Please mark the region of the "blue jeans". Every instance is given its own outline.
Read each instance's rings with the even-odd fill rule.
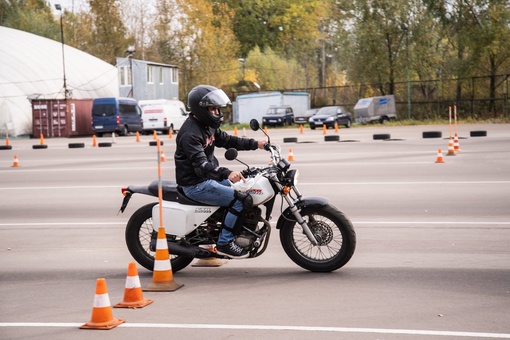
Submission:
[[[195,185],[182,187],[183,191],[187,197],[198,202],[211,205],[218,205],[224,207],[228,207],[235,198],[234,195],[234,190],[227,179],[220,181],[216,181],[210,179]],[[218,241],[218,245],[223,245],[228,243],[234,239],[235,235],[230,231],[225,228],[222,228]],[[225,218],[224,225],[229,228],[233,228],[237,219],[237,216],[229,212],[228,212]],[[232,207],[237,212],[242,211],[242,203],[237,199]]]

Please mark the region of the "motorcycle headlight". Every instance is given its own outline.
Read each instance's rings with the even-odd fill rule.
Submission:
[[[299,170],[297,169],[293,169],[289,171],[288,171],[285,177],[292,186],[296,186],[298,183],[299,174]]]

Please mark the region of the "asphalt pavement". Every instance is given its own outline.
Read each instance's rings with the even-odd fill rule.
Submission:
[[[292,167],[300,170],[299,188],[304,196],[325,196],[352,221],[357,234],[357,249],[348,265],[332,273],[311,273],[297,266],[284,254],[275,227],[266,253],[255,259],[229,261],[221,267],[209,268],[190,266],[174,274],[174,281],[185,286],[174,292],[144,292],[144,297],[155,301],[141,309],[113,309],[113,316],[126,322],[110,330],[84,330],[78,328],[91,320],[97,279],[105,278],[111,306],[123,300],[128,264],[133,260],[124,243],[124,227],[136,208],[155,199],[134,195],[124,214],[118,213],[122,201],[121,188],[131,184],[145,184],[157,178],[157,151],[152,136],[101,137],[96,140],[103,146],[93,146],[93,138],[46,138],[42,149],[38,139],[9,138],[13,149],[0,151],[0,339],[123,339],[127,338],[216,339],[469,339],[510,338],[510,124],[461,125],[457,126],[459,151],[448,156],[450,126],[389,127],[376,125],[328,130],[270,129],[271,142],[281,145],[284,155],[293,154]],[[175,136],[160,135],[166,160],[162,165],[164,179],[174,179]],[[239,159],[251,165],[266,164],[269,158],[263,150],[239,152]],[[141,285],[146,288],[152,281],[152,273],[138,266]],[[216,152],[222,165],[241,170],[245,165],[224,160],[222,149]],[[263,133],[238,129],[238,135],[262,139]],[[280,202],[278,198],[271,222],[274,227],[280,213]],[[440,132],[441,137],[423,138],[423,132]],[[440,148],[445,163],[437,163]]]

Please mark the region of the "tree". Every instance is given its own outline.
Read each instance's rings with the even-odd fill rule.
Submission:
[[[89,47],[88,52],[101,59],[114,65],[116,62],[116,57],[125,55],[125,51],[132,40],[126,37],[126,28],[121,18],[117,0],[90,0],[89,2],[91,15],[93,20],[92,39],[89,43]]]
[[[55,20],[51,9],[45,0],[0,0],[0,25],[32,33],[55,40],[60,41],[60,26]]]

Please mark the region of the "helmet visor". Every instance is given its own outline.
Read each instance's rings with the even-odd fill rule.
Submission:
[[[217,89],[207,94],[200,100],[199,105],[202,107],[226,107],[226,106],[231,104],[231,102],[227,95],[225,94],[223,90],[219,89]]]

